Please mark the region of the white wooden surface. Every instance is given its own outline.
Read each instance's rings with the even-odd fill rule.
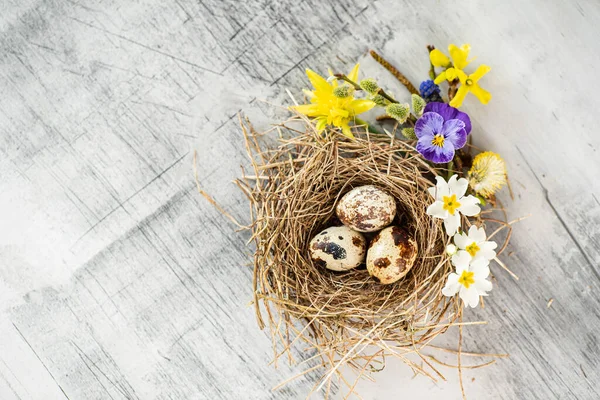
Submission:
[[[304,67],[348,69],[355,60],[363,60],[363,74],[388,80],[398,97],[405,92],[364,54],[369,47],[380,51],[417,83],[426,76],[425,44],[471,43],[476,60],[494,67],[482,83],[495,97],[485,108],[469,98],[465,108],[473,119],[475,144],[500,152],[508,163],[516,201],[503,192],[512,219],[531,213],[532,217],[518,225],[504,261],[522,278],[517,282],[497,267],[495,287],[484,309],[466,312],[468,320],[488,320],[488,325],[465,329],[465,351],[508,352],[511,357],[487,368],[464,372],[467,394],[474,399],[597,399],[600,395],[600,184],[599,137],[600,5],[597,1],[426,1],[312,0],[308,1],[132,0],[1,0],[0,27],[0,399],[301,399],[315,381],[312,375],[274,393],[269,389],[301,369],[282,365],[277,371],[267,364],[272,356],[268,334],[257,329],[250,306],[251,279],[246,235],[232,233],[233,227],[196,193],[192,176],[192,154],[197,149],[202,186],[241,221],[247,218],[247,204],[231,182],[246,162],[235,114],[242,110],[262,129],[281,113],[274,105],[287,101],[284,87],[297,94],[306,83]],[[425,398],[430,399],[459,399],[456,371],[445,368],[448,383],[416,378],[402,364],[391,362],[374,383],[364,382],[358,385],[365,399]],[[457,332],[450,332],[442,343],[455,346]]]

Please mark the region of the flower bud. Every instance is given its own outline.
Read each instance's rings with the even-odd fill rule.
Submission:
[[[401,131],[402,134],[406,139],[413,140],[417,139],[414,129],[415,128],[403,128]]]
[[[372,95],[376,95],[380,89],[379,86],[375,80],[371,78],[367,78],[360,81],[359,86],[368,93]]]
[[[446,248],[446,253],[450,256],[452,256],[457,253],[458,249],[457,248],[454,244],[448,244]]]
[[[336,87],[333,91],[333,95],[338,98],[346,98],[352,95],[352,89],[350,86],[346,85]]]
[[[407,104],[391,103],[386,108],[386,113],[401,123],[405,123],[410,113],[410,106]]]
[[[389,101],[382,96],[380,95],[373,95],[375,96],[370,96],[370,100],[371,100],[378,106],[382,107],[386,107],[389,103]]]
[[[413,94],[411,95],[412,103],[412,107],[413,111],[416,116],[421,116],[426,105],[426,104],[425,100],[418,95],[417,94]]]

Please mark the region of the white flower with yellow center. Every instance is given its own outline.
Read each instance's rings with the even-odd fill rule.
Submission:
[[[465,178],[458,179],[457,175],[453,175],[447,182],[440,176],[436,176],[436,186],[428,189],[429,193],[434,197],[435,202],[427,208],[427,214],[437,218],[443,219],[446,232],[449,236],[453,236],[457,231],[461,223],[460,214],[467,216],[474,216],[480,214],[480,208],[479,206],[480,200],[471,195],[465,196],[466,191],[468,187],[468,182]]]
[[[473,308],[478,305],[480,296],[487,296],[487,294],[492,288],[492,283],[487,279],[490,273],[489,266],[489,261],[483,258],[476,260],[472,260],[471,256],[466,252],[459,252],[451,259],[456,269],[456,273],[451,273],[444,288],[442,289],[442,293],[446,296],[452,297],[458,293],[464,304]]]
[[[497,246],[497,243],[493,241],[486,241],[487,237],[484,228],[479,228],[474,225],[472,225],[466,235],[464,232],[454,235],[454,244],[459,248],[459,253],[464,251],[470,255],[474,261],[483,258],[489,261],[495,258],[496,254],[494,250]]]

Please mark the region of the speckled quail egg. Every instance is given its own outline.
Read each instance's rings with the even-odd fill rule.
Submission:
[[[366,252],[366,241],[362,234],[351,229],[345,226],[327,228],[314,237],[309,244],[310,257],[316,265],[335,271],[346,271],[357,267],[363,262]]]
[[[392,223],[396,213],[396,204],[394,198],[384,191],[372,185],[368,185],[355,188],[343,196],[336,207],[336,214],[343,224],[357,231],[364,232],[373,232],[381,229]]]
[[[390,284],[396,282],[407,274],[412,267],[416,260],[418,251],[415,239],[408,234],[405,230],[397,226],[391,226],[381,231],[372,239],[367,252],[366,264],[369,274],[382,284]]]

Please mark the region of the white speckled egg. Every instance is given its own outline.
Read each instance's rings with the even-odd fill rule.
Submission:
[[[343,224],[357,231],[364,232],[373,232],[381,229],[392,223],[396,213],[396,204],[394,198],[384,191],[372,185],[367,185],[355,188],[343,196],[336,207],[336,214]]]
[[[407,274],[414,264],[417,257],[418,250],[416,241],[403,229],[397,226],[391,226],[381,231],[374,237],[369,246],[366,260],[366,264],[369,274],[382,284],[390,284],[396,282]]]
[[[366,249],[366,241],[362,234],[351,229],[345,226],[327,228],[314,237],[309,244],[310,257],[316,265],[335,271],[345,271],[355,268],[362,263],[365,257]]]

